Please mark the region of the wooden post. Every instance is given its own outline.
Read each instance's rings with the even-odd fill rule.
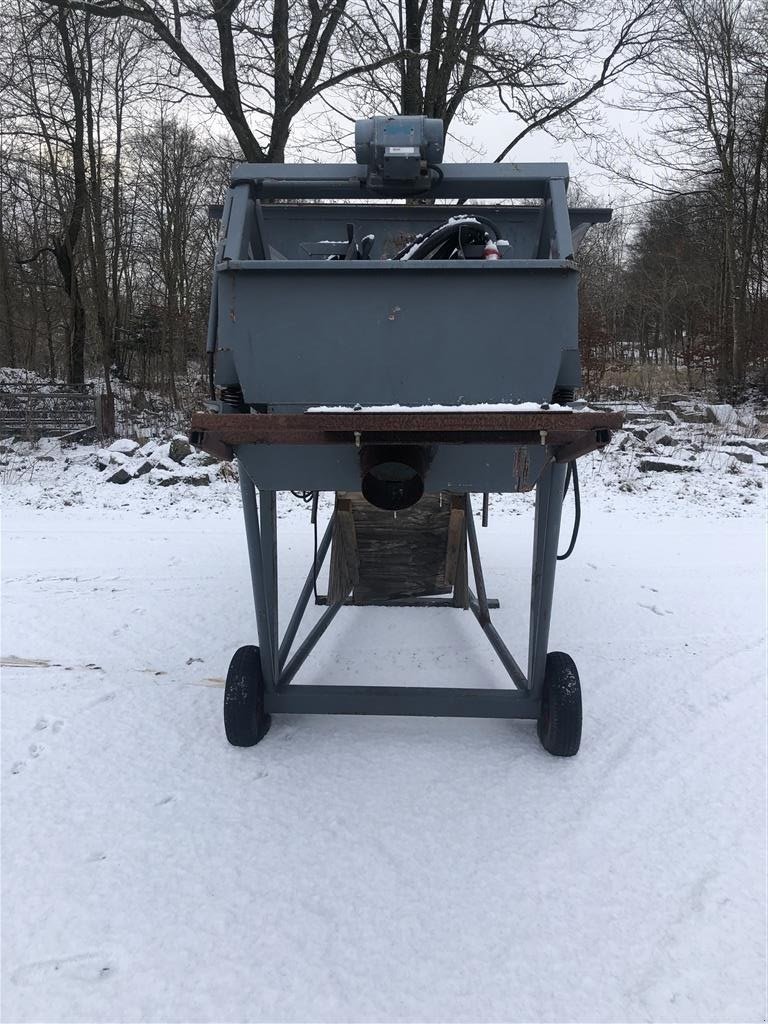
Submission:
[[[114,436],[115,432],[115,411],[114,396],[101,393],[94,396],[95,415],[96,433],[101,438],[109,438]]]

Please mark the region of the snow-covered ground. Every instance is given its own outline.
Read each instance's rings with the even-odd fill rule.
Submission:
[[[122,486],[106,484],[92,462],[37,461],[38,448],[5,464],[3,521],[2,1020],[43,1022],[446,1021],[551,1022],[752,1022],[766,1019],[766,938],[765,469],[706,452],[699,473],[638,473],[629,447],[583,460],[583,529],[574,556],[559,567],[551,646],[573,654],[582,676],[586,720],[581,751],[575,759],[553,759],[539,747],[531,722],[279,717],[264,742],[251,750],[227,746],[221,718],[223,676],[234,648],[255,638],[237,484],[211,466],[210,486],[156,486],[149,473]],[[472,615],[450,610],[344,609],[296,681],[507,685]],[[489,591],[503,602],[495,621],[516,652],[525,648],[532,497],[491,498],[491,526],[480,534]],[[305,573],[312,546],[307,509],[287,495],[280,507],[282,596],[286,613]]]

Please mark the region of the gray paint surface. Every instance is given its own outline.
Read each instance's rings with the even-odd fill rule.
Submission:
[[[426,478],[426,490],[431,493],[442,491],[511,493],[532,488],[541,473],[548,453],[545,446],[483,445],[478,444],[442,444],[434,446]],[[259,489],[268,491],[297,489],[316,490],[360,490],[360,469],[359,454],[353,445],[342,445],[241,445],[237,447],[237,458]]]
[[[454,261],[441,264],[325,263],[323,270],[290,261],[268,264],[255,262],[247,268],[219,273],[219,335],[233,351],[237,376],[247,403],[278,405],[403,405],[551,401],[563,351],[577,344],[577,272],[557,265],[539,269],[517,268],[513,260],[488,264]]]

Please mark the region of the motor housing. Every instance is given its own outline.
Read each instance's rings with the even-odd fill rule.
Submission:
[[[420,116],[408,116],[388,117],[379,116],[357,121],[355,125],[355,149],[357,162],[368,167],[367,182],[369,187],[407,191],[429,190],[434,179],[429,165],[437,165],[442,159],[444,147],[444,128],[442,120]]]

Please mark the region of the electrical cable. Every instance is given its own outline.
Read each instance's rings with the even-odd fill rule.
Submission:
[[[441,259],[453,258],[455,254],[463,253],[463,230],[468,229],[470,233],[481,234],[480,243],[485,242],[488,234],[493,242],[497,242],[500,236],[499,228],[493,221],[486,217],[474,214],[470,216],[454,219],[437,226],[404,247],[393,256],[392,260]],[[461,258],[460,254],[454,258]]]
[[[319,492],[315,491],[298,491],[292,490],[291,493],[297,498],[308,504],[312,502],[311,517],[311,521],[313,526],[314,548],[313,571],[313,588],[316,603],[318,603],[317,576],[317,567],[318,545],[317,511]]]
[[[488,228],[492,235],[492,240],[497,242],[502,233],[495,222],[484,216],[476,214],[472,214],[470,219],[474,220]]]
[[[564,499],[567,493],[572,476],[573,484],[575,511],[574,523],[570,542],[566,551],[562,554],[557,555],[557,560],[565,560],[571,555],[575,547],[579,532],[581,515],[581,511],[580,490],[579,486],[577,465],[575,459],[568,463],[566,479],[564,486],[563,497]]]
[[[407,258],[410,260],[438,258],[436,254],[440,249],[452,252],[456,245],[456,239],[461,236],[463,229],[473,229],[477,233],[487,230],[494,235],[494,242],[498,237],[495,226],[485,218],[479,217],[471,217],[445,223],[435,228],[420,239],[414,244],[410,244],[396,254],[392,259],[399,260]]]
[[[207,354],[209,392],[211,401],[216,401],[215,382],[215,355],[214,351],[209,351]]]
[[[319,492],[312,492],[312,510],[311,519],[313,526],[314,545],[313,564],[313,589],[316,606],[319,603],[317,585],[317,576],[318,568],[317,564],[318,552],[318,514]]]

